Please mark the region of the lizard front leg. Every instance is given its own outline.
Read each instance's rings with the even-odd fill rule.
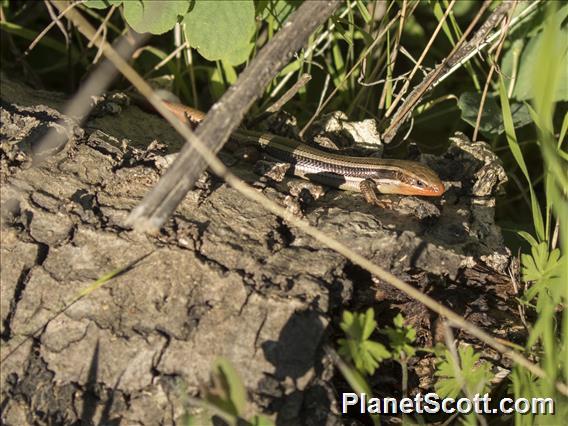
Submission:
[[[371,179],[365,179],[360,182],[359,187],[360,192],[364,197],[367,203],[383,208],[392,208],[393,204],[391,200],[381,199],[377,196],[376,190],[376,186],[375,182]]]

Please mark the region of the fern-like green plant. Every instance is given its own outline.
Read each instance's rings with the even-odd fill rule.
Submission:
[[[472,395],[485,393],[488,391],[490,382],[493,377],[490,364],[486,362],[480,361],[481,355],[475,352],[471,346],[458,347],[456,358],[448,348],[438,352],[438,362],[435,374],[438,379],[435,384],[435,388],[438,395],[442,398],[448,397],[455,398],[460,395]]]
[[[380,343],[370,340],[370,336],[376,328],[377,324],[374,318],[374,312],[371,307],[364,313],[352,313],[346,310],[343,314],[343,319],[340,325],[341,329],[345,332],[346,337],[338,340],[339,347],[338,352],[347,360],[352,361],[358,371],[364,374],[372,375],[378,367],[380,362],[391,357],[391,353]]]
[[[406,358],[414,356],[416,352],[416,348],[412,345],[416,338],[416,331],[413,327],[404,325],[404,317],[399,313],[393,320],[394,327],[387,327],[382,332],[389,338],[389,344],[392,349],[392,353],[393,357],[399,360],[403,357]]]

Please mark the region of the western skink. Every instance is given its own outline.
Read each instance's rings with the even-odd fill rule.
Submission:
[[[367,157],[344,156],[323,151],[295,140],[265,133],[242,130],[237,130],[233,136],[236,140],[258,145],[274,158],[290,164],[289,173],[302,178],[346,190],[361,192],[369,203],[379,204],[375,193],[427,196],[441,196],[445,191],[444,185],[436,173],[428,167],[418,162],[404,160]],[[205,113],[181,104],[165,101],[166,107],[181,120],[194,126],[204,119]]]

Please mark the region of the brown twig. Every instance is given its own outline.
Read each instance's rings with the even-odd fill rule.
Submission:
[[[496,26],[512,6],[512,2],[503,2],[487,19],[474,35],[469,42],[465,41],[491,2],[485,1],[480,10],[476,16],[453,49],[440,65],[424,77],[423,81],[417,85],[397,111],[383,135],[383,140],[387,143],[392,141],[398,130],[405,121],[422,98],[445,72],[475,49],[488,36],[490,31]]]
[[[452,10],[456,0],[452,0],[438,24],[428,42],[414,66],[403,87],[395,99],[391,104],[389,108],[385,114],[385,117],[390,117],[394,109],[398,104],[410,85],[412,79],[420,67],[431,47],[447,18]]]
[[[89,77],[70,101],[66,103],[61,113],[68,116],[78,117],[80,122],[86,117],[92,108],[91,103],[91,97],[99,95],[104,92],[118,74],[119,73],[110,60],[105,60],[100,65]],[[46,135],[38,144],[37,153],[48,155],[58,150],[67,140],[66,135],[58,132],[55,128],[50,128]],[[117,40],[116,49],[124,57],[129,57],[134,51],[147,37],[130,33]],[[61,12],[58,18],[64,15],[76,12],[68,1],[53,1],[52,4]],[[40,155],[38,158],[34,159],[35,163],[42,160],[44,156]]]
[[[326,21],[340,4],[340,0],[331,0],[324,2],[305,2],[294,12],[276,35],[270,40],[249,65],[236,82],[211,109],[197,132],[201,140],[215,153],[219,151],[230,135],[238,126],[253,102],[261,96],[266,86],[291,58],[293,54],[301,48],[315,29]],[[206,161],[199,156],[191,144],[185,144],[176,160],[155,187],[131,213],[128,222],[139,229],[159,228],[169,217],[206,168]]]
[[[482,115],[483,109],[486,99],[488,91],[492,78],[494,72],[497,65],[500,54],[506,37],[508,33],[508,29],[511,21],[511,15],[515,8],[517,2],[515,1],[510,13],[508,14],[506,19],[503,25],[503,30],[501,35],[497,43],[497,49],[490,68],[483,91],[477,116],[472,141],[476,143]]]
[[[268,107],[262,112],[247,124],[253,126],[261,122],[271,115],[277,112],[290,100],[296,95],[298,91],[308,83],[311,79],[311,74],[304,73],[293,86],[284,93],[278,100]]]
[[[304,73],[292,87],[288,90],[275,102],[271,106],[266,109],[266,112],[270,113],[274,113],[278,111],[291,99],[295,96],[298,91],[308,83],[311,79],[311,74]]]
[[[364,52],[350,70],[345,75],[342,81],[337,85],[324,102],[319,105],[316,111],[304,126],[300,132],[300,136],[302,136],[312,124],[320,113],[333,98],[344,82],[346,82],[353,72],[358,69],[367,56],[370,54],[377,44],[384,36],[393,24],[399,19],[400,11],[399,11],[380,32],[375,39]]]
[[[34,39],[30,44],[23,54],[23,56],[27,56],[51,29],[53,26],[57,25],[62,32],[67,42],[68,42],[68,36],[64,29],[61,25],[60,19],[66,12],[66,10],[61,12],[58,16],[53,16],[53,12],[50,7],[49,2],[46,1],[46,7],[49,13],[52,18],[52,20]],[[69,9],[75,7],[80,3],[74,3],[69,5]]]
[[[392,49],[392,55],[387,64],[387,74],[379,102],[378,110],[383,110],[388,97],[390,97],[391,89],[393,82],[392,74],[395,68],[396,63],[401,46],[401,42],[404,26],[406,22],[406,18],[410,15],[407,9],[408,8],[408,4],[407,0],[404,0],[402,4],[398,31],[396,33]]]
[[[194,146],[197,153],[206,159],[207,163],[211,170],[219,176],[248,199],[258,203],[272,213],[281,217],[288,223],[302,231],[336,252],[341,254],[355,264],[360,266],[378,278],[388,283],[405,293],[410,297],[422,303],[430,309],[449,320],[451,326],[459,327],[486,343],[535,375],[542,378],[546,377],[545,371],[539,366],[532,363],[521,354],[512,349],[473,324],[464,319],[461,315],[444,306],[418,289],[406,283],[391,273],[380,267],[335,239],[328,234],[319,230],[268,198],[244,182],[228,170],[225,166],[203,142],[171,112],[166,108],[160,98],[153,92],[151,88],[106,41],[98,42],[102,46],[103,52],[133,85],[145,96],[152,105],[188,142]],[[77,11],[71,11],[68,17],[77,27],[84,34],[89,38],[93,37],[95,30]],[[563,395],[568,395],[568,386],[561,382],[555,382],[556,387]]]

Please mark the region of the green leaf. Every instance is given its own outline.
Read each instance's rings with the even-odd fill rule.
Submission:
[[[375,329],[377,324],[374,318],[374,310],[370,307],[366,312],[364,318],[362,337],[363,340],[367,340]]]
[[[436,1],[434,4],[433,11],[436,18],[438,22],[441,21],[445,12],[443,11],[441,6],[439,2]],[[448,25],[447,20],[442,24],[442,28],[446,36],[450,42],[452,46],[456,43],[455,42],[451,31]]]
[[[568,44],[565,42],[568,37],[568,28],[565,26],[558,29],[560,36],[555,39],[556,46],[550,46],[542,45],[545,41],[543,37],[544,32],[540,32],[530,39],[521,56],[519,72],[513,95],[517,100],[526,100],[539,97],[541,94],[535,93],[534,76],[538,73],[543,72],[539,58],[541,51],[546,47],[550,48],[561,62],[559,68],[564,71],[564,77],[557,79],[553,79],[558,83],[551,95],[553,102],[564,101],[568,100],[568,78],[566,78],[566,71],[568,68]],[[547,19],[543,25],[559,25],[562,19],[558,14],[565,14],[568,9],[564,5],[563,12],[558,11],[554,19]]]
[[[124,1],[124,16],[129,25],[136,31],[140,33],[148,32],[154,34],[162,34],[172,29],[178,21],[178,17],[184,15],[187,11],[190,5],[190,0],[171,0],[167,1],[155,0],[138,0],[134,1]]]
[[[250,423],[254,426],[273,426],[274,424],[271,420],[261,415],[257,415],[252,418],[252,419]]]
[[[234,368],[229,361],[223,358],[218,358],[213,365],[213,373],[219,380],[226,401],[231,403],[232,407],[234,407],[234,414],[240,416],[245,412],[247,400],[246,397],[246,389],[236,370]]]
[[[567,112],[564,116],[564,117],[559,137],[558,142],[558,149],[560,149],[563,143],[565,137],[568,130],[568,114]]]
[[[340,371],[353,390],[358,393],[366,393],[369,395],[373,393],[369,385],[365,379],[356,369],[350,368],[347,364],[341,361],[336,365]]]
[[[110,6],[114,5],[119,7],[123,0],[86,0],[84,4],[86,6],[93,9],[104,9]]]
[[[232,1],[196,1],[192,10],[185,16],[186,30],[188,37],[191,46],[197,49],[202,56],[211,61],[221,60],[233,65],[241,64],[247,60],[254,45],[251,40],[255,32],[256,27],[254,2],[250,0],[236,0]]]
[[[365,344],[366,351],[370,354],[373,359],[376,360],[382,361],[382,360],[390,358],[391,356],[390,352],[386,349],[384,345],[374,341],[366,341]]]
[[[394,328],[388,327],[382,332],[388,336],[389,340],[389,345],[391,346],[394,357],[400,359],[404,355],[408,357],[414,356],[416,350],[413,345],[413,343],[416,337],[416,330],[412,327],[408,327],[404,325],[404,317],[399,313],[393,320]]]
[[[267,7],[263,9],[261,18],[264,20],[273,19],[280,25],[284,22],[293,11],[301,4],[297,1],[279,0],[275,0],[268,2]]]
[[[393,320],[393,324],[398,328],[402,328],[404,325],[404,319],[401,313],[398,313]]]
[[[458,359],[455,358],[449,350],[445,350],[437,367],[435,374],[438,378],[435,387],[436,391],[440,398],[450,397],[455,398],[461,394],[472,395],[478,393],[480,394],[485,393],[492,378],[491,367],[487,362],[480,362],[480,355],[474,352],[472,346],[458,347]]]
[[[373,19],[368,10],[365,3],[363,1],[359,0],[357,1],[356,2],[356,6],[365,22],[367,24],[373,20],[371,19]]]
[[[231,85],[235,83],[238,77],[236,72],[233,66],[225,61],[221,61],[221,65],[227,82]]]
[[[458,2],[456,2],[452,10],[453,14],[459,17],[462,17],[467,14],[471,12],[472,9],[477,7],[478,5],[478,0],[461,0]]]
[[[512,43],[503,56],[501,63],[501,70],[502,74],[510,78],[512,80],[507,84],[508,90],[508,94],[510,89],[510,85],[516,83],[519,63],[520,57],[525,46],[524,38],[519,38]]]
[[[540,312],[544,304],[548,301],[554,304],[561,303],[563,295],[562,293],[563,289],[562,276],[563,269],[567,267],[567,261],[558,248],[549,251],[548,245],[543,241],[539,244],[531,246],[531,254],[521,254],[522,277],[524,281],[531,281],[533,284],[524,296],[526,301],[529,302],[538,296],[537,305],[537,312]]]
[[[343,319],[340,325],[341,329],[345,332],[347,338],[338,340],[339,349],[338,353],[347,360],[352,361],[358,371],[364,374],[373,374],[378,367],[380,362],[385,359],[390,358],[391,354],[382,344],[368,339],[377,326],[374,316],[374,311],[370,307],[364,314],[356,313],[354,314],[348,311],[343,311]]]
[[[489,95],[485,100],[482,112],[479,130],[485,136],[489,138],[503,133],[505,129],[501,112],[501,108],[498,105],[494,97]],[[481,94],[473,92],[463,92],[458,101],[458,106],[461,111],[461,118],[473,127],[475,127],[481,100]],[[523,103],[517,102],[511,104],[511,110],[514,128],[519,128],[532,122],[527,106]]]
[[[506,138],[510,149],[516,161],[523,173],[528,183],[531,200],[531,209],[533,217],[533,223],[539,240],[542,241],[546,239],[546,235],[544,227],[544,222],[541,211],[532,186],[532,182],[517,139],[514,128],[511,110],[502,76],[500,76],[499,83],[499,91],[504,125],[506,132]]]
[[[524,231],[517,231],[517,234],[526,240],[531,246],[535,246],[539,244],[538,243],[534,237],[530,234]]]

